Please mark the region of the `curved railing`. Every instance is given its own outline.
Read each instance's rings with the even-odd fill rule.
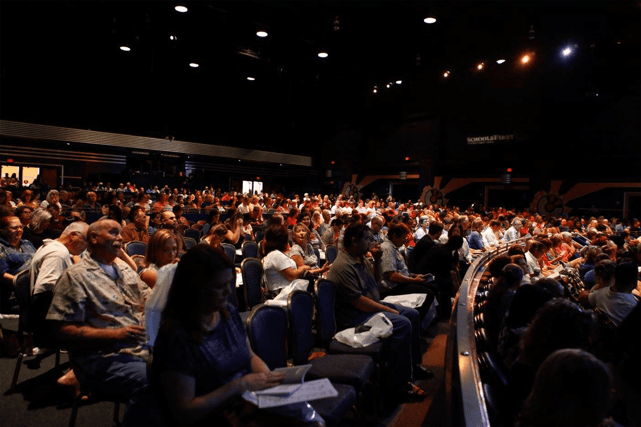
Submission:
[[[449,421],[446,425],[483,426],[491,426],[478,362],[479,356],[476,346],[474,317],[475,313],[476,297],[480,282],[490,262],[495,256],[506,253],[509,247],[515,244],[524,243],[525,238],[511,242],[507,245],[503,244],[477,258],[468,269],[455,298],[450,325],[450,334],[447,345],[445,369],[446,393]]]

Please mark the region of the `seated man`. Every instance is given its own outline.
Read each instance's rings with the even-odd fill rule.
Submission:
[[[356,224],[348,227],[345,232],[344,247],[339,253],[329,272],[327,278],[336,286],[336,305],[335,312],[337,325],[339,330],[363,324],[376,313],[381,312],[393,323],[393,333],[390,338],[392,350],[392,381],[398,395],[410,399],[424,399],[425,392],[412,383],[413,378],[429,378],[429,372],[420,365],[422,358],[420,347],[419,322],[419,314],[416,310],[398,305],[381,302],[378,287],[382,276],[381,265],[382,252],[379,245],[375,243],[368,228],[364,225]],[[364,257],[369,250],[375,259],[373,264]]]
[[[500,237],[499,232],[501,225],[498,220],[491,220],[488,226],[481,233],[483,240],[484,246],[491,248],[498,246],[500,243]]]
[[[382,269],[383,279],[381,282],[380,292],[383,298],[389,295],[405,295],[418,293],[422,294],[426,294],[426,300],[418,309],[422,319],[424,319],[434,299],[434,294],[428,287],[426,277],[414,273],[410,273],[405,263],[404,258],[399,249],[410,237],[410,230],[404,223],[395,223],[390,225],[388,233],[381,247],[382,253]]]
[[[410,253],[407,264],[410,272],[417,273],[416,269],[418,261],[435,245],[440,245],[439,239],[443,231],[443,223],[434,220],[429,226],[427,234],[417,241],[415,247]]]
[[[623,321],[630,313],[634,309],[638,302],[632,292],[637,286],[638,280],[638,268],[636,264],[631,262],[623,262],[616,267],[615,274],[615,281],[614,285],[602,288],[592,292],[583,290],[579,296],[579,302],[586,307],[595,307],[601,310],[619,327]]]
[[[17,216],[6,216],[0,217],[0,296],[1,312],[8,313],[11,308],[9,305],[9,298],[13,290],[13,280],[15,275],[21,271],[29,268],[31,260],[36,249],[30,241],[21,239],[23,232],[23,226],[20,220]]]
[[[30,320],[32,324],[34,335],[34,345],[41,346],[49,346],[50,333],[45,324],[45,318],[52,299],[54,286],[65,270],[74,263],[73,258],[84,252],[87,246],[87,234],[88,226],[85,222],[76,221],[66,227],[59,238],[55,240],[45,239],[42,246],[37,250],[33,257],[30,269],[32,305]],[[71,370],[58,380],[58,384],[72,386],[76,394],[80,393],[80,386]]]
[[[91,388],[96,386],[106,393],[130,397],[130,401],[124,416],[125,421],[131,420],[138,398],[147,387],[146,361],[150,353],[145,329],[142,325],[144,304],[150,290],[140,279],[136,272],[118,258],[122,247],[121,226],[113,220],[99,220],[89,226],[87,233],[89,256],[65,270],[55,287],[53,299],[46,319],[52,321],[55,338],[67,346],[72,367],[80,383]]]
[[[123,228],[122,233],[122,238],[124,244],[132,241],[141,241],[147,244],[150,238],[148,230],[148,218],[144,210],[141,206],[135,206],[130,210],[129,217],[130,223]]]

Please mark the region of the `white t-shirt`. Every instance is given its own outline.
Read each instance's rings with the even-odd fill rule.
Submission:
[[[262,259],[264,270],[265,283],[268,289],[269,290],[274,291],[283,288],[290,284],[290,282],[281,272],[289,267],[295,270],[297,267],[295,262],[285,254],[278,250],[273,250]]]

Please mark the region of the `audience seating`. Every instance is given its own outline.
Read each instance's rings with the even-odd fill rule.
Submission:
[[[186,246],[185,251],[187,251],[189,250],[198,244],[198,241],[193,238],[189,237],[184,237],[184,239]]]
[[[145,243],[141,241],[131,241],[125,244],[125,249],[126,253],[130,256],[137,255],[141,255],[145,256],[146,254],[146,247],[147,247],[146,243]]]
[[[198,230],[191,228],[184,230],[184,237],[187,238],[191,238],[195,240],[197,242],[199,242],[201,238],[201,232]]]
[[[291,338],[292,360],[295,365],[311,364],[312,366],[306,376],[311,379],[328,378],[333,382],[351,385],[357,392],[361,392],[369,382],[374,370],[374,364],[370,356],[362,355],[348,355],[344,354],[328,355],[316,358],[310,361],[309,358],[314,349],[313,320],[314,303],[312,294],[303,290],[297,290],[288,295],[287,309],[291,331]]]
[[[37,322],[43,322],[47,313],[37,313],[33,311],[30,292],[30,270],[26,269],[14,276],[13,284],[14,292],[20,308],[18,338],[20,342],[20,348],[9,392],[15,392],[19,375],[24,356],[32,351],[34,346],[43,346],[52,347],[51,342],[46,337],[40,335],[44,332],[42,325],[38,325]],[[35,369],[40,366],[40,361],[48,356],[55,355],[55,368],[57,369],[60,364],[60,350],[57,348],[46,348],[42,347],[32,360],[25,362],[31,369]],[[49,306],[51,301],[52,295],[42,298],[48,298],[48,303],[42,303],[43,310]]]
[[[247,320],[247,327],[251,348],[267,365],[272,370],[287,366],[287,342],[288,322],[287,313],[283,307],[265,305],[258,308]],[[334,424],[340,422],[353,407],[356,401],[356,392],[352,386],[343,384],[331,383],[338,392],[338,397],[315,400],[310,402],[317,412],[329,423]]]
[[[333,263],[337,256],[338,255],[337,248],[335,245],[326,245],[325,253],[326,261],[330,263],[330,264]]]
[[[245,258],[241,264],[241,271],[243,283],[243,288],[245,308],[248,310],[252,310],[255,306],[262,304],[264,301],[263,284],[263,266],[261,260],[254,258]]]
[[[232,245],[228,243],[221,243],[221,245],[226,255],[228,256],[232,263],[235,263],[236,252],[236,248]]]
[[[256,242],[250,241],[246,241],[242,243],[241,250],[243,259],[250,258],[258,258],[258,247]]]

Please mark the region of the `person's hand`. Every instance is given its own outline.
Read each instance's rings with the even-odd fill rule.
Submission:
[[[146,331],[144,327],[139,325],[131,325],[116,330],[118,334],[117,337],[119,341],[127,341],[135,343],[141,342],[145,342],[147,340],[147,336]]]
[[[284,373],[268,372],[270,373],[254,373],[248,374],[244,376],[239,379],[241,381],[243,389],[253,391],[261,390],[276,386],[282,381],[284,377]]]
[[[321,269],[320,273],[322,274],[326,272],[331,268],[331,264],[329,263],[325,263]]]
[[[370,248],[370,252],[374,260],[375,261],[379,261],[382,257],[382,252],[380,243],[376,243]]]

